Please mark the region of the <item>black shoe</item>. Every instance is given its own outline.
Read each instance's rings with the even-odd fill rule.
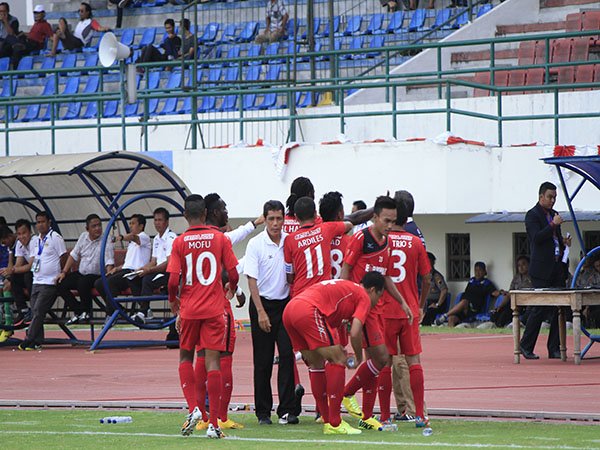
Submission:
[[[299,419],[296,415],[289,413],[287,413],[282,416],[279,419],[278,423],[282,425],[293,424],[291,425],[297,424],[299,423]]]
[[[304,388],[301,384],[297,384],[294,391],[295,399],[296,400],[295,405],[295,410],[293,411],[293,415],[298,416],[302,413],[302,399],[305,393],[305,389]]]
[[[401,414],[402,413],[396,413],[394,416],[394,420],[396,421],[408,423],[411,422],[411,423],[416,421],[416,417],[405,413]]]
[[[522,355],[525,359],[531,360],[535,360],[539,359],[539,356],[534,353],[530,351],[525,350],[521,345],[520,347],[520,351]]]
[[[554,352],[550,352],[548,356],[549,359],[561,359],[561,355],[560,351],[552,351]]]
[[[258,424],[261,425],[272,425],[272,423],[271,419],[267,417],[263,417],[258,419]]]

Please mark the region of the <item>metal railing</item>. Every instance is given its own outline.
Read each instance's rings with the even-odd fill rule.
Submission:
[[[266,56],[184,62],[183,84],[190,87],[189,78],[196,79],[190,68],[195,64],[208,67],[219,64],[238,65],[239,77],[235,82],[199,83],[195,88],[175,89],[139,90],[138,98],[147,112],[150,100],[190,97],[197,106],[204,97],[238,95],[237,110],[226,114],[217,113],[197,114],[194,106],[191,114],[164,116],[157,122],[145,112],[138,118],[126,118],[123,106],[126,101],[123,82],[118,91],[104,92],[107,82],[106,68],[85,68],[88,72],[100,74],[100,92],[93,94],[9,97],[0,99],[0,109],[4,115],[5,120],[0,132],[4,134],[5,154],[10,155],[12,134],[32,131],[47,131],[50,136],[52,153],[56,151],[56,133],[66,130],[96,130],[97,151],[103,150],[102,130],[119,128],[122,135],[123,150],[127,149],[127,133],[134,129],[140,130],[144,138],[141,149],[150,150],[148,128],[181,125],[189,125],[192,136],[199,133],[203,146],[218,146],[247,138],[246,126],[258,123],[270,123],[280,128],[278,143],[295,140],[301,122],[335,119],[339,122],[338,132],[345,133],[345,118],[388,117],[393,137],[399,136],[397,119],[401,116],[419,114],[445,114],[447,131],[451,131],[453,118],[461,116],[496,122],[498,143],[503,144],[504,123],[511,122],[549,120],[553,121],[555,144],[560,142],[559,125],[563,120],[600,117],[600,112],[560,112],[559,93],[577,89],[600,89],[600,82],[560,84],[553,83],[552,74],[561,67],[591,65],[596,61],[584,61],[557,63],[550,62],[551,43],[555,39],[598,36],[598,32],[588,32],[550,33],[525,36],[387,47],[377,49],[385,60],[395,53],[409,51],[416,52],[432,49],[436,52],[436,69],[417,73],[394,73],[388,64],[384,75],[366,75],[359,78],[338,76],[302,81],[293,78],[293,55],[278,55],[277,59],[283,59],[283,79],[276,81],[244,81],[243,70],[251,63],[263,63]],[[122,104],[119,120],[108,122],[98,117],[83,124],[58,120],[59,107],[51,107],[50,122],[16,123],[10,120],[12,108],[43,103],[53,105],[75,102],[97,102],[98,116],[102,114],[104,102],[118,99]],[[495,52],[498,46],[523,41],[546,41],[545,59],[543,63],[518,67],[499,67]],[[553,100],[553,113],[505,115],[503,105],[507,94],[524,91],[551,93]],[[443,65],[442,51],[446,49],[460,50],[487,45],[490,51],[490,59],[487,67],[456,69]],[[485,113],[453,107],[454,92],[458,90],[480,89],[490,91],[496,100],[496,114]],[[495,74],[519,69],[543,68],[545,73],[544,85],[507,87],[494,86]],[[383,90],[390,109],[366,112],[349,110],[345,98],[348,92],[360,89],[370,92]],[[335,92],[340,102],[322,113],[317,107],[308,115],[296,107],[296,95],[305,92]],[[422,108],[407,110],[399,108],[400,93],[408,89],[432,89],[437,89],[437,98],[446,102],[441,107],[431,107],[425,101]],[[243,109],[243,96],[264,94],[276,93],[279,103],[286,103],[288,107],[277,112],[251,113]],[[208,143],[202,141],[201,126],[233,123],[238,127],[237,136],[221,136]],[[55,74],[56,91],[58,92],[59,74],[83,70],[70,68],[42,71],[2,72],[0,76],[11,78],[28,74]],[[305,54],[310,58],[339,58],[350,53],[344,50]],[[181,65],[180,61],[155,64],[141,64],[147,74],[154,68],[169,66],[174,70]],[[472,77],[479,72],[490,72],[491,85],[474,82]],[[350,52],[356,54],[371,53],[375,49],[363,49]]]

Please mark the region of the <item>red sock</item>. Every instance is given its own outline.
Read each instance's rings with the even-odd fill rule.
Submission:
[[[415,405],[416,415],[422,418],[424,417],[424,375],[422,367],[420,364],[412,364],[409,368],[411,391],[412,389]]]
[[[327,401],[327,381],[325,373],[325,369],[309,369],[309,375],[312,392],[316,402],[317,409],[320,413],[323,419],[324,423],[329,423],[329,415],[328,413],[329,409]]]
[[[179,374],[182,391],[188,405],[188,409],[190,413],[198,406],[198,403],[196,395],[196,389],[194,373],[193,367],[191,361],[184,361],[180,362],[179,369]]]
[[[345,366],[338,364],[334,364],[328,363],[325,368],[327,387],[327,396],[329,403],[329,421],[330,425],[336,427],[340,425],[341,421],[340,409],[343,396],[345,377]]]
[[[294,381],[295,385],[296,385],[300,384],[299,371],[298,373],[297,362],[294,358],[293,370],[294,372]],[[295,354],[293,357],[295,358]]]
[[[206,397],[206,387],[207,375],[205,363],[205,357],[197,357],[195,368],[196,394],[198,406],[202,413],[202,419],[204,422],[208,421],[208,415],[206,409],[205,403]]]
[[[232,355],[221,356],[220,365],[222,381],[220,411],[220,419],[224,422],[228,420],[228,409],[232,394],[233,387],[232,364]]]
[[[360,388],[365,386],[365,383],[369,383],[371,379],[378,376],[379,370],[375,366],[370,359],[360,365],[356,371],[355,375],[351,379],[346,385],[344,389],[344,396],[351,396],[355,394]]]
[[[392,384],[391,367],[387,366],[380,371],[378,392],[381,415],[380,421],[382,422],[388,420],[390,417],[390,404],[391,400]]]
[[[207,386],[210,408],[210,422],[215,428],[218,427],[218,422],[220,401],[222,381],[221,376],[221,372],[218,370],[214,370],[207,373]]]

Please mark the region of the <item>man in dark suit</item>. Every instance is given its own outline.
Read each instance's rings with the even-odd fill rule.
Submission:
[[[562,217],[553,208],[557,196],[556,186],[549,182],[545,182],[540,185],[538,203],[526,213],[525,224],[531,251],[531,259],[529,267],[529,273],[534,288],[565,287],[566,273],[562,258],[566,242],[563,238],[561,232]],[[530,310],[523,336],[520,343],[520,349],[523,356],[527,359],[540,359],[533,351],[539,334],[541,323],[545,320],[550,320],[550,332],[547,343],[549,358],[560,358],[558,323],[558,311],[556,307],[544,306],[533,306]]]

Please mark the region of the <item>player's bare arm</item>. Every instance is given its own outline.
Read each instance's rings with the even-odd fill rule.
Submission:
[[[362,210],[360,210],[345,216],[343,220],[350,222],[354,225],[358,225],[366,222],[370,220],[373,216],[374,212],[372,207]]]
[[[251,295],[251,298],[257,311],[259,327],[265,332],[268,333],[271,331],[271,326],[269,318],[263,307],[258,288],[257,281],[255,278],[248,276],[248,283]]]
[[[349,264],[344,262],[342,268],[340,278],[342,279],[349,280],[351,279],[350,276],[352,269],[353,266]]]
[[[355,367],[357,367],[361,364],[362,360],[362,331],[363,325],[361,321],[357,318],[353,318],[351,327],[350,332],[350,337],[351,345],[354,351],[356,362]]]

